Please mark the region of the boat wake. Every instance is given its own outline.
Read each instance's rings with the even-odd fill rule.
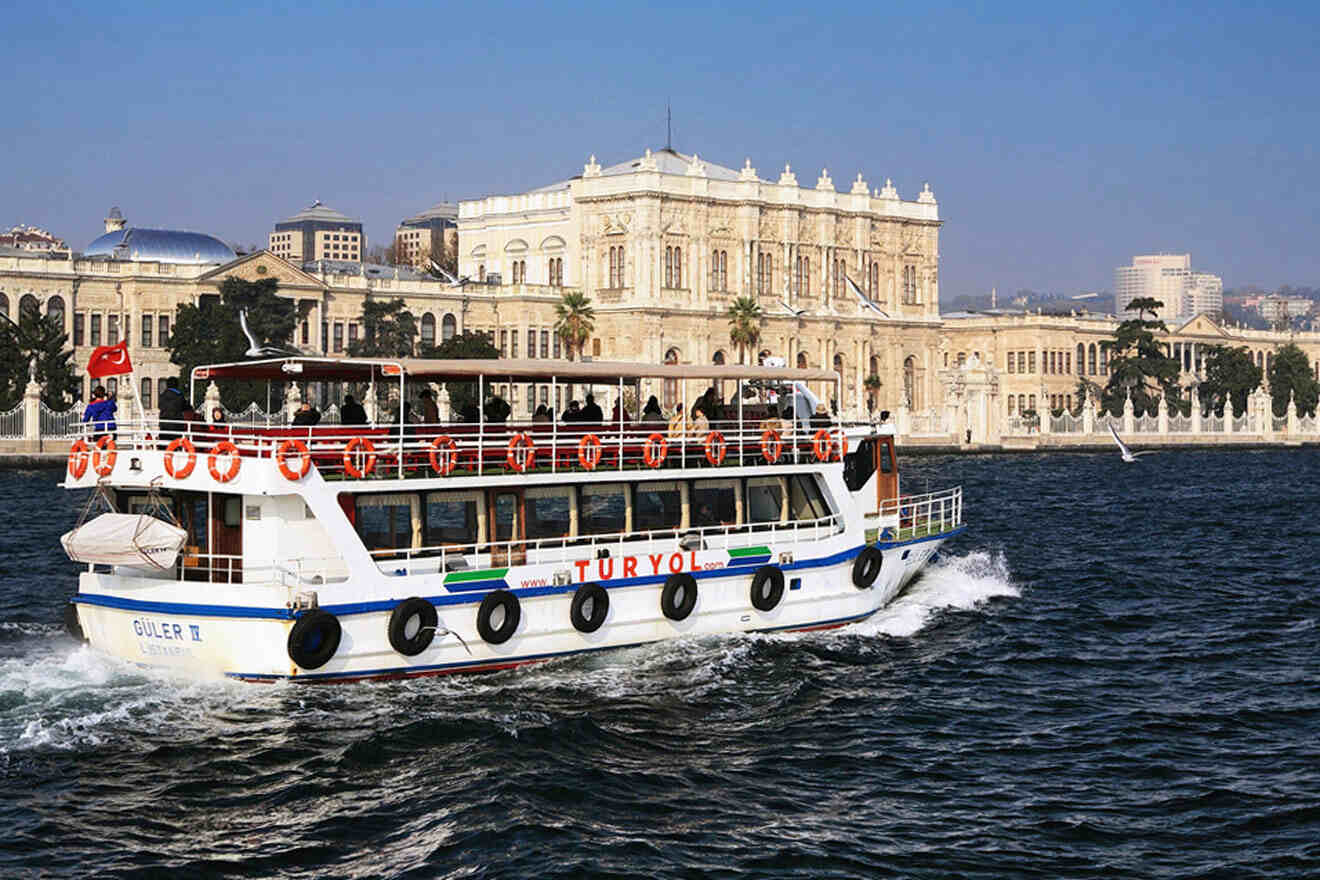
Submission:
[[[1007,561],[1002,552],[976,550],[960,556],[941,556],[921,573],[896,600],[868,620],[843,630],[852,634],[886,635],[898,637],[910,637],[920,632],[937,612],[946,609],[967,610],[995,597],[1018,597],[1021,590],[1012,580]]]

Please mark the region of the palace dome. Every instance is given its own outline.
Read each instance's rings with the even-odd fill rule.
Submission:
[[[236,259],[234,251],[219,239],[206,234],[182,231],[129,227],[107,232],[93,241],[83,252],[83,256],[139,261],[153,261],[182,264],[224,264]]]

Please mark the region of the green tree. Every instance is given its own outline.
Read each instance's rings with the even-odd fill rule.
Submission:
[[[1217,414],[1229,415],[1246,413],[1247,408],[1247,398],[1260,384],[1263,372],[1255,363],[1251,351],[1246,347],[1213,346],[1206,354],[1204,364],[1205,377],[1198,386],[1201,406]],[[1231,402],[1231,411],[1226,408]]]
[[[1135,409],[1140,412],[1152,412],[1162,394],[1172,408],[1181,408],[1181,390],[1177,382],[1180,370],[1177,360],[1167,355],[1163,345],[1155,339],[1155,332],[1167,333],[1167,326],[1155,316],[1163,304],[1152,298],[1136,298],[1127,306],[1127,310],[1136,312],[1136,317],[1123,321],[1116,330],[1114,339],[1102,341],[1101,345],[1109,350],[1110,377],[1101,397],[1102,407],[1115,415],[1122,412],[1124,398],[1130,394]]]
[[[193,367],[204,364],[244,361],[250,344],[240,325],[239,312],[244,309],[248,326],[259,345],[288,347],[301,316],[296,301],[277,295],[278,283],[277,279],[263,279],[254,283],[230,276],[221,284],[219,297],[203,295],[198,305],[186,304],[178,308],[168,345],[172,362],[180,367],[180,387],[187,395]],[[241,409],[254,402],[265,408],[267,401],[267,385],[263,382],[227,382],[224,389],[225,404],[232,409]],[[282,401],[283,383],[271,383],[270,400]]]
[[[363,304],[363,338],[348,346],[348,354],[357,357],[413,357],[418,330],[416,319],[408,310],[402,297],[387,302],[367,300]]]
[[[81,384],[71,362],[73,352],[67,349],[67,338],[58,319],[31,311],[21,311],[17,325],[6,317],[0,323],[0,410],[9,410],[20,401],[29,380],[32,360],[36,360],[36,379],[42,389],[41,397],[48,407],[58,410],[67,409],[78,392]]]
[[[746,364],[745,356],[747,350],[756,346],[760,338],[760,322],[763,317],[763,312],[758,302],[753,297],[744,295],[735,298],[730,304],[726,313],[730,328],[730,343],[738,347],[740,364]]]
[[[575,351],[580,354],[594,331],[594,311],[589,298],[579,291],[566,291],[556,305],[557,322],[554,330],[564,343],[570,361]]]
[[[498,349],[493,345],[489,336],[484,333],[465,332],[456,335],[436,346],[426,346],[420,353],[422,357],[446,359],[498,359],[500,355]],[[476,410],[476,381],[471,381],[444,383],[450,400],[450,404],[452,412],[473,414]]]
[[[1299,414],[1314,415],[1320,397],[1320,385],[1315,378],[1307,356],[1296,344],[1290,343],[1276,352],[1269,370],[1269,384],[1274,416],[1286,416],[1289,396],[1294,400]]]
[[[1077,416],[1081,415],[1087,398],[1097,401],[1102,399],[1103,389],[1098,383],[1079,375],[1075,393],[1073,415]]]

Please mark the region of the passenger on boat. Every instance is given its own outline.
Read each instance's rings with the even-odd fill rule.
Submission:
[[[810,418],[809,423],[811,430],[829,429],[832,425],[827,406],[823,401],[817,404],[814,415]]]
[[[570,400],[566,408],[561,416],[561,423],[572,423],[581,421],[581,417],[582,411],[577,400]]]
[[[548,423],[552,421],[550,413],[546,405],[541,403],[537,408],[533,415],[532,421],[535,423]]]
[[[487,422],[498,423],[502,423],[506,422],[511,412],[511,406],[498,395],[492,395],[486,402],[483,408],[484,415]]]
[[[179,436],[183,426],[185,409],[190,408],[178,388],[178,377],[168,377],[166,381],[166,389],[161,393],[158,404],[160,430],[159,435],[161,440],[167,443]]]
[[[618,425],[622,419],[628,418],[628,414],[624,411],[622,400],[616,399],[613,406],[610,421],[613,424]]]
[[[92,401],[85,407],[82,417],[82,422],[92,422],[93,435],[98,439],[102,436],[113,434],[116,430],[115,416],[117,407],[115,402],[108,397],[104,386],[98,385],[92,391]]]
[[[420,397],[421,421],[425,424],[431,425],[438,424],[440,420],[438,408],[434,394],[429,388],[425,388],[420,393]]]
[[[295,415],[292,421],[293,426],[314,426],[318,424],[320,420],[320,412],[313,407],[309,401],[303,401]]]
[[[365,409],[350,395],[346,395],[344,399],[344,404],[341,410],[341,424],[346,425],[367,425],[367,420]]]
[[[586,398],[586,402],[581,411],[580,421],[590,424],[599,425],[603,419],[603,413],[600,407],[595,402],[594,395],[588,391]]]
[[[644,423],[662,423],[665,421],[663,412],[659,404],[656,395],[651,395],[648,400],[641,415],[641,421]]]
[[[218,406],[213,406],[211,413],[211,424],[225,424],[226,421],[222,407]]]

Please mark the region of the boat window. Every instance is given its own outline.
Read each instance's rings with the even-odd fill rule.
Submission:
[[[893,472],[894,468],[893,452],[892,441],[886,438],[879,441],[880,461],[880,469],[883,473],[888,474]]]
[[[420,506],[416,495],[400,494],[361,495],[356,498],[357,506],[356,528],[368,550],[397,549],[420,546]]]
[[[779,477],[758,477],[747,480],[747,521],[751,523],[780,522],[784,517],[784,480]]]
[[[844,458],[844,477],[845,483],[850,491],[857,491],[864,487],[875,471],[875,452],[876,442],[868,438],[861,441],[855,450],[847,454]]]
[[[640,483],[636,485],[633,495],[633,531],[641,531],[675,529],[680,527],[682,513],[681,485],[675,481]]]
[[[571,489],[567,487],[539,487],[526,489],[525,496],[526,523],[525,535],[528,540],[565,537],[569,535],[571,526]]]
[[[694,481],[690,496],[690,518],[692,527],[729,526],[738,524],[738,480],[699,480]]]
[[[426,533],[425,542],[427,546],[476,544],[483,539],[481,521],[484,506],[480,492],[431,492],[426,495],[425,526]]]
[[[620,533],[626,530],[627,495],[625,484],[601,484],[580,486],[579,522],[578,535],[594,535]]]
[[[491,515],[492,521],[493,540],[501,542],[507,542],[521,539],[519,524],[519,496],[513,492],[496,492],[493,499]]]
[[[814,478],[810,475],[796,475],[790,478],[790,517],[795,520],[806,520],[819,519],[829,515],[829,509]]]

